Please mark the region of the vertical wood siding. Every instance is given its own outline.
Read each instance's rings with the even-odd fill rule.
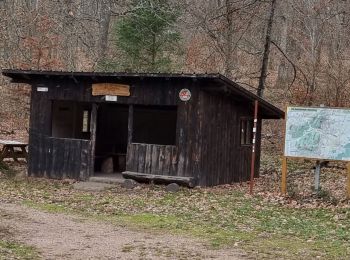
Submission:
[[[198,81],[170,80],[164,79],[160,80],[140,80],[133,82],[124,82],[116,80],[117,83],[131,84],[131,97],[118,97],[116,104],[177,106],[176,146],[165,146],[149,144],[132,144],[130,135],[127,156],[127,170],[136,172],[177,176],[195,177],[199,185],[210,186],[248,180],[249,176],[251,155],[251,147],[240,146],[239,133],[239,120],[241,116],[252,116],[253,112],[248,109],[252,104],[240,103],[223,94],[203,92],[199,90],[199,84],[206,84]],[[71,79],[47,79],[33,84],[31,108],[29,158],[29,165],[28,170],[30,175],[40,177],[86,179],[93,174],[93,165],[94,151],[93,140],[58,139],[50,138],[51,132],[51,100],[67,100],[97,104],[104,102],[100,97],[92,97],[91,92],[91,81],[79,81],[78,83]],[[190,101],[184,102],[179,100],[178,93],[183,87],[191,90],[192,96]],[[256,177],[258,176],[260,152],[260,130],[258,128]],[[48,87],[49,91],[45,93],[36,91],[37,84]]]
[[[176,146],[159,145],[147,144],[140,144],[132,143],[128,145],[127,162],[126,166],[128,171],[159,175],[176,176],[178,175],[177,168],[177,150]]]
[[[31,143],[30,141],[29,152],[31,157],[29,174],[38,177],[44,177],[56,179],[63,179],[65,178],[81,180],[85,180],[90,176],[91,162],[90,154],[91,148],[91,142],[86,140],[70,139],[54,138],[43,135],[31,134],[30,137]]]
[[[251,146],[240,146],[240,118],[244,116],[249,116],[253,117],[253,112],[248,109],[249,105],[236,102],[229,97],[212,93],[201,92],[200,97],[200,102],[203,120],[203,125],[201,128],[201,153],[200,167],[201,177],[199,181],[199,185],[211,186],[230,183],[248,181],[250,174],[250,166],[252,149]],[[259,161],[260,155],[260,133],[258,133],[258,146],[257,161]],[[256,176],[260,168],[256,167]]]

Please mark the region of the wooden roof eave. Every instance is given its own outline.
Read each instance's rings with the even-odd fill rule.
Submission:
[[[220,90],[220,92],[228,93],[232,94],[231,98],[237,97],[236,100],[241,100],[242,98],[252,102],[258,99],[264,119],[277,119],[284,118],[284,112],[263,99],[252,93],[241,86],[222,75],[217,73],[215,74],[187,74],[183,73],[179,74],[161,73],[137,73],[115,72],[108,73],[96,72],[78,72],[56,71],[41,71],[25,70],[6,69],[2,70],[2,75],[12,78],[12,83],[23,83],[32,84],[43,78],[57,77],[62,78],[66,77],[76,82],[79,79],[91,79],[92,82],[96,81],[105,80],[115,81],[116,77],[119,80],[123,79],[123,81],[134,80],[142,78],[155,79],[165,78],[178,79],[210,80],[219,84],[210,87],[212,91]]]
[[[274,106],[265,100],[258,96],[252,93],[236,83],[227,78],[222,75],[219,76],[220,79],[228,89],[237,95],[237,94],[244,97],[245,98],[253,103],[256,100],[258,100],[260,109],[264,112],[263,119],[283,119],[284,117],[284,112],[278,108]]]

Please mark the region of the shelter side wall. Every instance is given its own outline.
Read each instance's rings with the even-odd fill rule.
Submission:
[[[51,133],[51,125],[49,122],[51,119],[51,111],[52,107],[49,99],[47,93],[40,93],[34,90],[38,87],[34,84],[32,87],[34,91],[31,91],[30,118],[29,131],[29,145],[28,149],[29,153],[28,164],[28,175],[30,176],[41,177],[45,174],[40,171],[38,166],[40,163],[39,159],[39,155],[42,151],[42,143],[41,137],[44,136],[48,137]]]
[[[52,104],[49,95],[49,93],[45,92],[39,92],[35,91],[37,85],[33,85],[33,91],[31,91],[31,95],[30,116],[30,129],[31,133],[36,133],[44,135],[51,135],[51,128]]]
[[[39,85],[34,84],[31,94],[29,141],[29,150],[28,173],[29,176],[54,178],[55,179],[71,178],[72,179],[85,180],[89,177],[91,170],[91,159],[90,161],[92,143],[88,140],[53,138],[51,136],[52,102],[50,95],[50,92],[37,92],[35,88]]]
[[[200,93],[201,105],[201,109],[203,116],[203,122],[201,138],[201,161],[200,168],[201,174],[200,185],[207,186],[211,186],[236,182],[246,181],[249,179],[250,173],[252,150],[252,146],[242,146],[240,143],[240,118],[247,117],[253,118],[253,111],[245,104],[234,100],[229,97],[203,91]],[[258,149],[257,161],[259,161],[260,155],[260,143]],[[258,172],[258,167],[255,172]]]

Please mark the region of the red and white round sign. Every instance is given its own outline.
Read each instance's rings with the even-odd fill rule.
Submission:
[[[189,89],[182,89],[179,93],[179,97],[181,101],[189,101],[191,98],[191,93]]]

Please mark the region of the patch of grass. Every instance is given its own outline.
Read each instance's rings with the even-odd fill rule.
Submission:
[[[32,179],[20,181],[11,179],[1,179],[0,184],[0,197],[23,203],[49,212],[77,214],[94,219],[137,228],[144,228],[166,232],[189,235],[205,239],[214,247],[235,246],[246,251],[250,256],[259,258],[277,258],[281,259],[300,258],[310,259],[318,256],[326,258],[345,259],[349,258],[350,252],[348,245],[350,241],[350,209],[345,208],[333,209],[295,209],[268,202],[259,197],[251,197],[230,188],[200,189],[182,189],[177,193],[166,193],[160,186],[145,186],[137,190],[126,190],[120,187],[98,193],[93,193],[73,190],[70,185],[55,181]]]
[[[69,213],[69,209],[68,209],[63,206],[59,204],[40,203],[36,203],[32,201],[28,200],[25,200],[21,202],[23,203],[23,204],[30,207],[42,210],[52,213]]]
[[[123,247],[121,251],[124,253],[128,253],[133,251],[134,249],[135,251],[135,246],[131,245],[127,245],[123,246]]]
[[[12,242],[4,240],[0,240],[0,260],[16,259],[21,260],[31,260],[40,259],[39,254],[35,248],[33,247],[27,246],[16,242]]]

